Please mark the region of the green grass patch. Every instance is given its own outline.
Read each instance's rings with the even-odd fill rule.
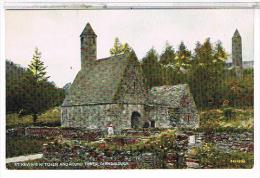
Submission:
[[[38,119],[36,123],[37,126],[59,126],[60,124],[61,115],[60,114],[60,109],[59,107],[55,107],[55,108],[50,109],[44,113],[38,116]],[[7,128],[22,127],[24,127],[33,125],[32,116],[28,115],[20,117],[15,113],[11,114],[7,114],[6,117],[6,124]]]
[[[34,138],[22,136],[16,137],[7,137],[6,140],[6,157],[12,157],[24,155],[38,153],[42,152],[42,147],[44,143],[48,142],[48,140],[44,138]]]
[[[195,157],[199,162],[199,164],[205,168],[218,168],[229,169],[244,168],[249,169],[253,168],[254,160],[254,156],[252,152],[231,151],[228,153],[219,150],[214,144],[210,143],[205,143],[202,147],[196,148],[189,152],[190,156]]]

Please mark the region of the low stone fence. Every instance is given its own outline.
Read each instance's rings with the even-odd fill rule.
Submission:
[[[149,136],[161,133],[162,131],[166,131],[168,129],[158,128],[144,128],[140,129],[125,129],[121,131],[122,136],[123,135],[132,136]]]
[[[55,138],[62,137],[68,139],[76,139],[80,140],[93,141],[97,140],[103,136],[105,134],[100,130],[89,130],[77,128],[69,128],[49,127],[28,127],[26,128],[22,128],[8,129],[7,132],[7,137],[23,136],[36,137],[42,138],[40,137],[49,138]]]
[[[7,129],[6,132],[6,137],[10,137],[23,136],[25,135],[25,128],[21,127],[19,127],[17,128]]]
[[[236,150],[238,151],[249,152],[253,152],[254,150],[254,137],[253,132],[233,133],[229,133],[223,132],[219,133],[211,132],[206,132],[202,133],[197,133],[196,136],[198,141],[196,142],[201,142],[201,141],[213,143],[220,149],[224,151]]]
[[[25,135],[27,136],[40,137],[44,137],[53,138],[62,137],[68,139],[77,139],[82,140],[93,141],[97,140],[103,136],[103,132],[100,130],[88,130],[77,128],[78,129],[72,128],[54,128],[56,127],[50,128],[42,128],[32,127],[30,128],[26,128],[25,131]]]

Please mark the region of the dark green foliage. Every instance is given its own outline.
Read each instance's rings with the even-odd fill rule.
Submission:
[[[160,64],[158,60],[158,55],[155,49],[153,48],[149,50],[144,58],[143,57],[142,63],[142,67],[144,74],[145,79],[146,77],[146,85],[150,88],[153,86],[160,86],[163,84],[162,81],[161,68]]]
[[[232,108],[228,107],[229,108],[224,108],[223,111],[224,117],[228,119],[230,119],[235,116],[235,113]]]
[[[228,153],[221,151],[213,144],[207,144],[207,143],[202,146],[204,147],[198,148],[196,150],[196,159],[200,160],[199,161],[199,164],[205,168],[226,168],[224,169],[233,168],[237,168],[242,169],[240,168],[245,168],[249,169],[253,167],[254,161],[254,157],[253,153],[248,152],[234,151]]]
[[[160,63],[164,65],[170,64],[174,64],[175,63],[175,59],[176,55],[173,47],[168,43],[166,43],[165,48],[165,49],[161,55],[160,58]]]
[[[185,42],[181,42],[181,44],[179,46],[178,50],[176,54],[176,65],[178,70],[185,69],[189,69],[190,67],[191,62],[190,57],[191,57],[191,53],[187,48],[184,43]]]
[[[226,99],[229,100],[230,104],[231,105],[237,107],[235,106],[243,107],[252,106],[254,103],[254,78],[253,73],[254,73],[253,69],[243,69],[242,72],[242,76],[241,78],[237,78],[234,69],[233,69],[226,72],[228,77],[227,78],[225,81],[224,86],[226,87],[226,91],[229,90],[225,94]]]
[[[221,106],[224,99],[225,89],[224,85],[225,77],[225,60],[227,59],[222,55],[227,53],[222,48],[220,43],[216,46],[212,46],[209,37],[203,44],[197,43],[194,56],[193,55],[192,65],[191,69],[189,73],[189,84],[191,88],[196,104],[200,107],[217,107]]]
[[[23,91],[21,87],[22,83],[22,79],[25,78],[26,74],[26,69],[8,60],[6,62],[6,112],[9,113],[15,112],[19,112],[22,108],[21,98],[23,97]]]
[[[21,81],[23,81],[21,88],[23,89],[24,93],[23,97],[21,99],[21,103],[23,104],[22,109],[22,114],[31,115],[33,116],[33,121],[36,122],[38,115],[42,113],[48,109],[52,107],[60,105],[65,96],[64,91],[64,90],[57,88],[56,87],[53,83],[45,81],[41,81],[37,82],[36,78],[33,76],[29,75]]]
[[[45,111],[50,108],[55,106],[59,106],[62,102],[65,96],[64,90],[56,87],[54,83],[48,81],[48,77],[46,75],[44,64],[40,59],[40,52],[36,49],[33,59],[28,69],[23,68],[9,61],[6,61],[6,95],[6,99],[7,113],[18,113],[21,115],[33,115],[33,121],[36,122],[37,116]]]
[[[187,49],[182,41],[176,52],[170,44],[166,43],[165,49],[160,56],[160,60],[154,48],[148,51],[142,62],[142,66],[147,86],[150,88],[154,86],[173,85],[188,83],[194,98],[196,105],[200,108],[220,108],[225,100],[228,100],[230,106],[253,106],[253,94],[254,90],[253,77],[253,69],[242,69],[241,74],[242,77],[238,77],[235,69],[229,69],[225,67],[228,54],[223,47],[221,42],[219,41],[215,44],[211,43],[210,38],[207,38],[203,44],[198,41],[193,53]]]
[[[6,142],[6,157],[12,157],[24,155],[29,154],[39,153],[42,152],[42,146],[45,142],[46,144],[47,139],[41,138],[34,138],[22,136],[19,136],[15,137],[7,137]]]

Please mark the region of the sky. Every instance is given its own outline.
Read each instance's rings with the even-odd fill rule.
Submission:
[[[121,42],[127,42],[135,51],[140,61],[143,58],[148,50],[154,47],[159,54],[163,51],[166,41],[172,45],[176,49],[182,40],[188,48],[193,51],[197,41],[203,42],[207,37],[211,37],[211,42],[217,42],[219,39],[228,53],[231,54],[231,38],[237,28],[242,36],[242,52],[244,61],[249,61],[253,60],[254,31],[253,26],[253,10],[247,9],[222,9],[212,9],[210,10],[194,9],[180,10],[87,10],[7,10],[5,15],[6,19],[5,30],[5,50],[6,58],[24,67],[30,63],[35,47],[38,47],[42,54],[42,59],[47,67],[47,72],[50,77],[50,81],[54,81],[57,86],[62,87],[67,83],[73,81],[77,73],[80,69],[80,35],[88,21],[97,35],[97,59],[109,57],[109,50],[113,45],[115,37],[119,38]]]

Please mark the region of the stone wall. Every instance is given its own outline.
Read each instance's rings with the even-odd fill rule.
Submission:
[[[90,130],[69,128],[63,129],[65,128],[47,127],[27,127],[29,128],[24,128],[24,135],[26,136],[33,137],[37,137],[42,138],[40,137],[49,138],[60,138],[60,137],[68,139],[73,139],[89,141],[93,141],[97,140],[103,136],[104,136],[104,133],[100,130]]]
[[[139,112],[141,116],[140,119],[140,127],[142,127],[144,122],[144,105],[137,105],[117,104],[106,104],[102,105],[94,105],[82,106],[66,107],[62,107],[61,112],[62,112],[61,123],[62,127],[82,127],[90,129],[106,129],[111,122],[115,131],[119,131],[123,129],[131,128],[131,116],[134,111]]]
[[[168,109],[167,107],[163,107],[157,106],[158,107],[153,107],[151,108],[147,111],[148,115],[148,119],[149,117],[150,121],[154,121],[155,123],[155,127],[162,128],[169,128],[171,127],[170,122],[169,114],[168,113]]]
[[[162,106],[158,106],[154,107],[150,107],[149,111],[148,112],[148,118],[151,120],[155,121],[155,127],[164,128],[171,128],[176,126],[178,127],[191,128],[195,128],[199,126],[199,119],[198,112],[192,108],[191,107],[187,108],[170,108]]]
[[[157,123],[156,126],[157,127],[167,128],[176,126],[190,128],[197,128],[199,125],[199,116],[194,99],[187,84],[180,84],[173,86],[167,86],[153,87],[149,94],[149,99],[148,104],[146,108],[149,115],[148,118],[155,121]]]

